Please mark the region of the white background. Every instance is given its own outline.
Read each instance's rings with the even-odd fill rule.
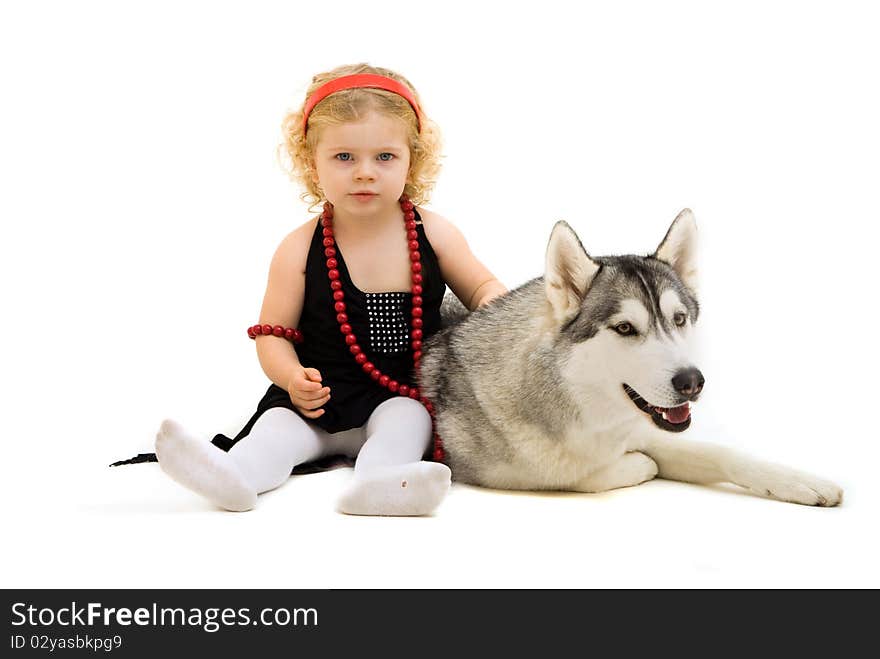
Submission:
[[[869,2],[575,3],[546,1],[539,3],[194,3],[17,3],[0,9],[0,202],[3,297],[2,368],[4,535],[0,576],[4,587],[603,587],[879,586],[877,525],[878,495],[876,244],[880,171],[877,17]],[[555,220],[567,219],[592,254],[652,252],[680,208],[692,207],[700,227],[706,391],[689,434],[822,475],[844,486],[846,502],[838,509],[807,508],[755,497],[729,485],[710,488],[661,481],[600,495],[505,493],[456,485],[436,516],[418,519],[353,518],[334,513],[334,499],[350,474],[345,470],[293,479],[246,514],[222,513],[166,478],[155,464],[108,469],[108,462],[149,450],[161,419],[172,416],[200,435],[237,431],[268,385],[244,329],[257,320],[270,257],[283,235],[307,219],[306,207],[274,159],[282,115],[301,101],[312,74],[359,60],[399,70],[415,84],[445,136],[444,170],[430,206],[460,226],[479,257],[511,288],[541,273],[545,243]]]

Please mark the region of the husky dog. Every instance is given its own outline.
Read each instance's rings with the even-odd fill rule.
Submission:
[[[447,460],[457,481],[493,488],[595,492],[636,485],[656,477],[695,483],[731,482],[762,495],[805,505],[834,506],[842,501],[842,490],[834,483],[778,465],[762,462],[720,446],[686,440],[677,435],[690,425],[690,404],[699,398],[705,381],[689,353],[700,308],[697,301],[696,226],[692,212],[687,208],[677,216],[653,256],[589,256],[573,230],[564,222],[556,223],[548,244],[544,275],[500,297],[436,334],[426,345],[420,369],[420,387],[435,408],[437,428]]]

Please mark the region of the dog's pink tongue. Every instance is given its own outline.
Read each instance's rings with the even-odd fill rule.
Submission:
[[[677,407],[667,409],[667,417],[670,422],[676,424],[681,423],[687,420],[690,414],[689,408],[689,404],[687,403]]]

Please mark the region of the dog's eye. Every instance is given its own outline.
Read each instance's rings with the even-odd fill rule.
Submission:
[[[619,334],[623,336],[630,336],[636,334],[635,328],[631,324],[627,322],[623,322],[614,326],[614,330]]]
[[[674,313],[674,318],[673,318],[675,325],[680,327],[686,324],[687,318],[687,314],[682,312]]]

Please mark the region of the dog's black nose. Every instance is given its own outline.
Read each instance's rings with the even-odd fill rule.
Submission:
[[[694,401],[702,390],[705,382],[703,375],[697,368],[687,368],[679,371],[672,379],[672,384],[676,392]]]

